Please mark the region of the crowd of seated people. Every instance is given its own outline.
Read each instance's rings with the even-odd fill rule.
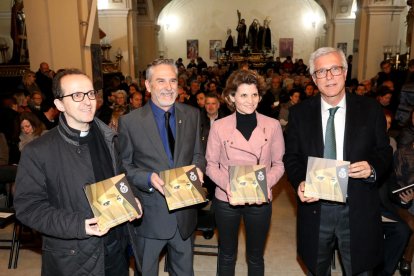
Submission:
[[[35,129],[35,135],[40,136],[44,130],[53,128],[57,124],[59,113],[53,103],[52,90],[52,80],[54,73],[46,62],[42,62],[37,73],[28,70],[22,78],[22,82],[16,89],[14,94],[2,98],[0,110],[1,123],[0,130],[8,144],[9,152],[9,163],[18,163],[21,145],[28,141],[22,123],[28,120]],[[293,61],[292,57],[287,57],[283,62],[278,58],[267,63],[264,68],[257,69],[266,80],[267,90],[260,102],[257,111],[266,115],[282,121],[284,129],[288,123],[289,107],[301,101],[305,101],[319,92],[314,84],[303,59],[297,59]],[[238,64],[207,66],[203,59],[199,58],[196,62],[192,60],[186,67],[181,59],[178,60],[178,81],[179,87],[177,101],[192,105],[204,113],[209,112],[210,101],[218,100],[217,106],[220,117],[226,116],[234,112],[234,107],[223,98],[221,94],[229,75],[238,68]],[[145,85],[145,72],[136,80],[122,76],[114,76],[106,86],[96,95],[97,105],[96,116],[117,131],[119,117],[134,110],[146,104],[151,96]],[[371,79],[359,81],[355,80],[349,82],[348,92],[375,99],[383,106],[385,115],[392,121],[398,106],[400,93],[404,83],[413,81],[414,61],[410,61],[407,72],[394,69],[389,61],[385,61],[380,64],[381,71]],[[389,132],[396,136],[400,133],[398,146],[413,145],[414,137],[412,125],[401,129]],[[409,195],[399,199],[400,204],[396,208],[405,208],[410,214],[414,214],[414,208],[407,208],[412,200]],[[412,252],[409,256],[403,256],[406,263],[411,262]],[[29,121],[33,114],[40,123]],[[414,223],[406,219],[400,219],[402,223]],[[401,218],[400,213],[396,212],[396,217]],[[390,265],[395,269],[397,264]],[[413,232],[414,227],[409,226]],[[242,66],[248,67],[249,63]],[[396,127],[395,123],[390,127]]]

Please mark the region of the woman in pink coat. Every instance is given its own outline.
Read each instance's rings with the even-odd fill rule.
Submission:
[[[227,81],[223,94],[227,101],[233,105],[236,111],[231,115],[217,121],[213,124],[209,135],[206,154],[207,163],[207,174],[217,186],[215,194],[215,213],[220,242],[219,267],[219,275],[234,275],[237,254],[238,232],[241,218],[243,217],[246,233],[246,250],[248,266],[248,275],[264,275],[264,261],[263,256],[265,243],[270,224],[272,209],[271,201],[272,197],[271,189],[277,183],[284,173],[284,166],[282,160],[284,153],[284,141],[281,127],[278,121],[256,112],[257,105],[266,89],[264,79],[254,71],[248,70],[240,70],[233,73]],[[259,200],[252,204],[241,204],[233,205],[229,202],[234,200],[230,187],[229,166],[265,165],[268,202],[264,203]]]

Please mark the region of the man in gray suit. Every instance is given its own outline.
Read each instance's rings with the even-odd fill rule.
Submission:
[[[195,164],[201,180],[205,166],[205,160],[202,149],[200,137],[200,116],[198,110],[190,106],[175,102],[177,95],[177,68],[172,60],[162,59],[156,59],[147,70],[145,84],[147,89],[151,94],[151,99],[145,106],[122,117],[119,122],[121,157],[128,179],[137,189],[137,195],[142,201],[144,213],[142,222],[135,228],[139,262],[138,271],[144,276],[158,275],[158,262],[160,253],[166,245],[168,252],[168,265],[170,275],[193,275],[193,262],[191,236],[196,226],[197,212],[196,208],[186,208],[170,212],[167,207],[162,186],[165,184],[159,176],[159,171]]]

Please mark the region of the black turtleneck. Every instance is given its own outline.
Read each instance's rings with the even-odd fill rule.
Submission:
[[[254,129],[256,128],[257,124],[256,111],[251,114],[242,114],[237,111],[236,112],[236,127],[241,133],[245,138],[248,142]]]

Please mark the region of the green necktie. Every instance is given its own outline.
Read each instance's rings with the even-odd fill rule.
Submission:
[[[336,112],[339,108],[340,107],[329,108],[329,113],[330,113],[329,117],[327,121],[325,137],[324,156],[324,158],[331,159],[336,159],[336,145],[335,132],[334,117]]]

